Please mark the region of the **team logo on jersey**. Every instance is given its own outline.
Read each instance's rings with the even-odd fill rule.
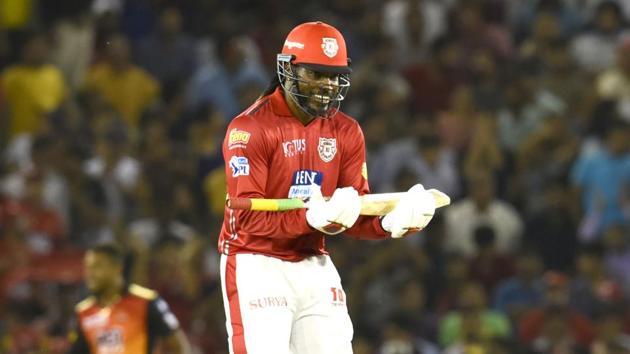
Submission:
[[[241,147],[245,147],[249,140],[251,135],[249,132],[241,130],[235,128],[230,131],[228,139],[228,149],[231,149]]]
[[[124,340],[123,336],[122,329],[118,328],[110,328],[112,329],[107,329],[98,333],[96,337],[97,347],[97,352],[107,354],[119,354],[124,353]]]
[[[320,158],[325,162],[331,162],[335,156],[337,151],[336,142],[336,138],[323,138],[319,138],[318,150]]]
[[[339,47],[336,38],[333,38],[323,37],[321,46],[323,50],[324,54],[330,58],[332,58],[337,55]]]
[[[245,176],[249,175],[250,171],[250,168],[248,160],[246,157],[236,156],[232,156],[229,162],[229,165],[232,170],[232,177]]]
[[[306,148],[306,143],[305,139],[291,139],[293,140],[286,141],[282,143],[284,153],[285,157],[292,157],[299,154],[303,154],[305,152]]]
[[[321,187],[323,179],[323,173],[319,171],[307,170],[298,170],[294,172],[292,179],[292,186],[291,186],[288,194],[288,198],[298,198],[305,199],[311,196],[315,188]]]

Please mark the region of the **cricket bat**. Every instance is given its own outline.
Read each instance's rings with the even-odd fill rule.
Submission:
[[[243,198],[227,198],[226,205],[231,209],[259,211],[284,211],[304,208],[308,208],[308,201],[297,198],[283,199]],[[384,193],[368,194],[361,196],[361,215],[367,215],[378,216],[385,215],[395,207],[399,199],[403,196],[405,192],[400,192],[396,193]],[[436,208],[440,208],[450,204],[450,197],[441,191],[434,189],[427,190],[435,197]]]

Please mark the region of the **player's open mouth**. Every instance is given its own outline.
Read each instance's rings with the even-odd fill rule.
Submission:
[[[331,99],[331,97],[327,95],[321,95],[318,94],[314,95],[314,97],[319,103],[326,104],[330,103]]]

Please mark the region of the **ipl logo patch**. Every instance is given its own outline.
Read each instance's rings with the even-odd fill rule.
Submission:
[[[239,156],[232,156],[229,162],[229,165],[232,170],[232,177],[244,176],[248,176],[250,171],[250,166],[247,158]]]
[[[330,58],[332,58],[337,55],[339,47],[336,38],[333,38],[323,37],[321,46],[323,50],[324,54]]]
[[[332,161],[335,156],[337,151],[336,142],[336,138],[323,138],[319,138],[318,150],[320,158],[326,163]]]

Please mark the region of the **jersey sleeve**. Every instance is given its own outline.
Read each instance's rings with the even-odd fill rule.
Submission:
[[[228,197],[233,198],[271,198],[266,192],[270,172],[269,167],[273,152],[273,147],[263,127],[248,116],[241,116],[234,119],[229,126],[223,144]],[[268,212],[241,210],[230,210],[230,218],[234,218],[231,227],[237,228],[239,232],[245,232],[253,236],[257,236],[273,238],[295,238],[313,232],[306,221],[305,208],[283,212]]]
[[[160,338],[168,336],[180,328],[180,325],[175,315],[171,311],[167,303],[160,297],[158,297],[148,303],[148,313],[147,317],[148,325],[148,334],[150,338]]]
[[[353,129],[347,129],[348,133],[344,138],[345,145],[342,163],[340,171],[339,186],[341,187],[352,186],[362,195],[370,193],[368,182],[368,178],[366,161],[365,142],[363,133],[359,125],[355,122]],[[355,224],[344,233],[350,236],[362,239],[380,239],[387,238],[389,235],[382,227],[378,216],[360,216]]]

